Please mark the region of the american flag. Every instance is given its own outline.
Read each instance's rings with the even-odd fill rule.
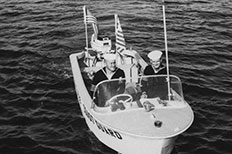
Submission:
[[[115,15],[115,24],[116,22],[115,27],[116,25],[115,29],[116,33],[115,31],[116,38],[116,42],[115,47],[116,45],[116,51],[120,53],[126,49],[126,46],[124,37],[122,29],[120,23],[119,19],[116,13]]]
[[[84,22],[85,24],[92,23],[93,28],[95,35],[96,37],[98,33],[97,21],[96,17],[94,17],[86,7],[86,6],[83,7],[84,15]]]

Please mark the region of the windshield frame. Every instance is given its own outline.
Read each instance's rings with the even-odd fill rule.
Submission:
[[[124,78],[116,79],[104,80],[98,83],[95,87],[92,98],[93,98],[93,103],[96,104],[95,99],[96,101],[97,94],[100,86],[105,83],[107,84],[108,83],[121,81],[125,82],[125,89],[127,85],[127,84],[132,83],[132,84],[137,86],[141,86],[141,82],[142,82],[144,78],[166,78],[166,80],[168,76],[166,75],[143,75],[138,77],[138,82],[132,82],[134,81],[133,78]],[[178,98],[179,101],[183,101],[184,103],[184,97],[183,93],[182,84],[180,78],[174,75],[169,75],[170,81],[170,88],[171,94],[172,96],[173,94],[175,90],[175,93],[179,95]]]

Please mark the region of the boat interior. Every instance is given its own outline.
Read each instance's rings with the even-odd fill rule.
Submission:
[[[104,62],[99,60],[94,65],[94,58],[90,62],[86,61],[86,57],[81,60],[78,60],[80,66],[83,79],[84,79],[85,85],[89,93],[93,100],[93,104],[92,105],[95,112],[102,113],[108,113],[123,112],[137,109],[141,109],[145,108],[147,111],[159,108],[179,108],[187,106],[183,97],[181,81],[178,77],[171,75],[169,76],[170,92],[168,92],[168,79],[167,75],[159,75],[143,76],[140,71],[141,71],[132,58],[126,60],[131,62],[128,64],[122,64],[122,62],[117,62],[117,67],[121,68],[125,73],[125,79],[116,79],[103,81],[99,83],[96,87],[94,91],[91,91],[91,84],[93,77],[96,72],[104,67]],[[89,63],[91,67],[88,67]]]

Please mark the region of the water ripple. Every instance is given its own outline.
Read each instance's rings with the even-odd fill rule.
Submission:
[[[54,1],[48,0],[1,0],[0,5],[0,88],[0,114],[0,142],[4,144],[0,146],[1,153],[19,153],[23,154],[48,153],[64,154],[71,153],[115,153],[105,146],[88,130],[77,103],[70,65],[68,56],[72,53],[83,51],[85,40],[82,6],[86,4],[93,14],[97,17],[100,31],[110,36],[114,42],[114,19],[113,14],[118,13],[128,48],[132,47],[136,50],[147,60],[146,54],[151,50],[159,49],[164,51],[164,44],[162,10],[161,3],[149,0],[137,1],[133,0],[117,1],[110,0],[106,2],[97,0],[93,1],[59,0]],[[193,108],[195,116],[195,120],[191,128],[179,136],[173,153],[208,153],[215,154],[219,153],[228,154],[232,152],[227,149],[232,141],[230,137],[232,128],[230,112],[232,101],[232,73],[231,69],[232,55],[231,51],[232,27],[232,0],[215,1],[197,0],[166,1],[166,9],[168,42],[171,73],[179,76],[183,82],[185,98]]]

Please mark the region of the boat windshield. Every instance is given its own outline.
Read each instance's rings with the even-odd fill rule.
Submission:
[[[119,98],[123,100],[124,101],[136,101],[141,99],[142,98],[146,98],[150,99],[155,98],[159,98],[160,100],[164,100],[184,102],[184,101],[181,82],[179,78],[175,76],[171,75],[169,77],[169,85],[168,83],[168,79],[166,75],[153,75],[149,76],[141,76],[138,80],[128,79],[120,79],[106,80],[99,83],[96,87],[93,96],[94,103],[98,106],[101,107],[107,106],[109,101],[113,98]],[[170,84],[170,92],[168,92],[168,87]],[[136,81],[138,82],[133,82]]]

